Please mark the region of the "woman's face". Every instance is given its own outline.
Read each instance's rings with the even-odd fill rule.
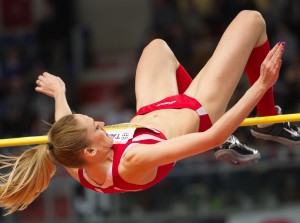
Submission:
[[[104,128],[105,123],[96,121],[92,118],[88,116],[80,114],[75,114],[75,118],[79,121],[80,125],[81,126],[87,129],[87,136],[88,138],[91,142],[92,143],[91,147],[98,149],[105,150],[110,150],[113,144],[113,139],[107,134],[103,128]]]

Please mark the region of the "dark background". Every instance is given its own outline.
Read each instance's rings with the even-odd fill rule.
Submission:
[[[77,0],[0,0],[0,138],[6,138],[46,134],[48,126],[45,122],[53,122],[53,100],[34,92],[35,82],[38,75],[45,71],[58,75],[66,82],[68,99],[72,110],[90,115],[109,124],[128,121],[134,112],[134,72],[141,50],[152,38],[164,38],[179,60],[193,77],[199,71],[211,55],[223,31],[235,15],[243,9],[255,9],[262,13],[266,21],[270,43],[274,45],[279,41],[286,41],[286,46],[280,78],[274,88],[277,104],[283,108],[284,113],[297,113],[300,109],[300,65],[299,61],[300,21],[300,1],[294,0],[161,0],[88,1]],[[240,140],[260,150],[262,157],[260,162],[250,167],[235,169],[215,160],[210,152],[179,162],[171,174],[165,181],[149,190],[143,192],[118,195],[101,195],[84,189],[67,175],[60,167],[49,188],[26,210],[7,217],[0,218],[0,222],[147,222],[221,223],[225,222],[238,223],[300,222],[300,198],[299,185],[300,155],[299,148],[290,148],[273,143],[255,140],[251,135],[248,128],[239,128],[236,133]],[[247,80],[242,78],[241,84],[236,91],[232,102],[238,99],[248,86]],[[18,150],[21,148],[2,148],[0,152]]]

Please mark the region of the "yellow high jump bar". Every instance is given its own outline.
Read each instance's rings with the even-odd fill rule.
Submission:
[[[261,124],[270,124],[274,123],[291,122],[296,122],[300,121],[300,113],[296,113],[294,114],[290,114],[271,116],[255,117],[251,118],[247,118],[241,123],[241,127],[245,126],[249,126]],[[47,143],[48,141],[48,136],[32,136],[30,137],[10,138],[4,139],[0,139],[0,147],[23,146],[28,145],[33,145]]]
[[[48,142],[48,136],[33,136],[29,137],[24,137],[14,138],[0,139],[0,147],[6,147],[17,146],[34,145],[39,144],[43,144]]]
[[[300,121],[300,113],[296,113],[292,114],[288,114],[272,116],[265,116],[259,117],[247,118],[242,122],[240,126],[249,126],[261,124],[271,124],[275,123],[292,122],[296,122]]]

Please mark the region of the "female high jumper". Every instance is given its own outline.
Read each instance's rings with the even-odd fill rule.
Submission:
[[[102,193],[114,193],[140,191],[151,187],[165,178],[171,170],[176,162],[222,145],[240,125],[257,104],[258,115],[277,114],[273,98],[272,86],[276,83],[282,62],[284,43],[277,43],[270,52],[265,22],[260,13],[255,11],[242,11],[234,19],[225,31],[212,56],[192,82],[189,76],[164,41],[159,39],[152,40],[144,49],[137,66],[135,85],[137,113],[129,123],[104,127],[104,123],[82,114],[73,114],[67,102],[65,83],[58,77],[45,72],[38,77],[36,90],[55,99],[55,122],[48,131],[49,143],[27,149],[18,156],[9,156],[1,155],[0,160],[2,171],[0,186],[0,206],[5,208],[8,214],[24,209],[47,188],[51,178],[55,172],[57,163],[65,167],[72,177],[77,180],[85,187]],[[235,105],[227,111],[227,105],[245,69],[250,80],[251,86]],[[247,158],[243,160],[243,154],[237,155],[228,149],[221,149],[224,153],[219,156],[238,163],[248,163],[260,157],[254,149],[244,156]]]

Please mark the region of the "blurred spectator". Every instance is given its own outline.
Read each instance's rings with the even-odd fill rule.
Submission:
[[[39,56],[44,64],[46,69],[50,72],[57,73],[55,74],[65,75],[67,72],[66,66],[70,61],[70,33],[74,22],[73,7],[72,8],[73,1],[71,0],[62,1],[54,0],[46,0],[45,3],[44,13],[44,17],[37,26],[36,30],[37,36],[38,46],[39,52]]]
[[[153,0],[151,5],[152,7],[152,26],[155,31],[163,35],[164,36],[166,29],[172,24],[176,21],[178,14],[177,16],[177,11],[175,6],[174,1],[166,0]]]
[[[2,129],[1,133],[2,137],[18,137],[22,136],[31,132],[31,126],[33,121],[35,117],[35,112],[31,110],[30,104],[30,100],[29,95],[25,87],[25,83],[23,78],[19,76],[15,76],[11,78],[8,92],[3,103],[3,110],[1,124]]]
[[[128,211],[140,210],[143,215],[153,211],[188,212],[196,215],[213,213],[224,210],[249,210],[276,207],[293,202],[300,202],[300,192],[297,188],[300,181],[298,156],[294,156],[294,152],[279,152],[287,149],[281,147],[255,141],[246,127],[237,131],[238,136],[242,141],[260,148],[263,156],[261,163],[252,167],[240,170],[233,169],[216,162],[211,155],[178,163],[175,168],[174,177],[167,183],[135,196],[125,197],[121,209]],[[140,42],[147,44],[152,38],[164,38],[170,46],[179,60],[187,69],[189,73],[193,76],[201,69],[211,55],[225,26],[242,9],[259,9],[266,19],[270,41],[272,45],[279,41],[286,41],[286,47],[281,77],[279,82],[275,85],[276,101],[283,108],[285,113],[295,113],[300,110],[300,56],[299,51],[300,31],[299,27],[300,19],[300,1],[295,0],[155,0],[150,0],[151,10],[151,29],[147,30],[148,36]],[[43,127],[42,120],[49,121],[53,115],[53,105],[46,99],[34,93],[34,77],[44,71],[49,71],[61,76],[68,82],[71,107],[75,110],[80,110],[81,106],[77,106],[75,94],[81,94],[73,89],[76,80],[72,79],[71,67],[70,40],[71,30],[76,20],[73,8],[77,1],[70,0],[46,0],[44,17],[31,32],[36,33],[24,37],[24,33],[17,33],[8,38],[1,32],[0,37],[0,131],[1,137],[15,137],[34,134],[44,134],[47,130]],[[131,101],[126,101],[134,97],[134,86],[122,82],[115,90],[110,88],[109,92],[113,92],[106,100],[99,102],[98,107],[107,107],[103,119],[107,124],[111,124],[129,121],[135,110],[135,104]],[[109,216],[111,209],[111,200],[81,188],[76,191],[74,203],[76,209],[82,218],[89,220]],[[243,79],[235,94],[234,100],[237,100],[242,93],[248,86]],[[88,44],[91,33],[89,29],[83,31],[83,36]],[[90,52],[86,52],[85,65],[91,65]]]
[[[172,49],[177,58],[181,63],[182,65],[186,66],[188,61],[191,54],[191,42],[189,39],[188,33],[187,32],[186,27],[184,27],[182,23],[178,22],[175,22],[169,26],[167,30],[165,40]]]
[[[75,190],[74,205],[75,210],[79,217],[81,219],[87,222],[94,222],[105,219],[105,218],[109,217],[112,211],[112,205],[111,196],[108,194],[103,194],[92,191],[82,187],[83,186],[77,186]]]
[[[23,76],[26,71],[25,70],[25,65],[23,61],[24,61],[21,55],[21,48],[16,45],[14,45],[10,47],[6,53],[5,59],[4,60],[2,66],[1,78],[3,82],[8,82],[13,78],[16,76]]]
[[[123,88],[123,90],[118,87],[117,88],[113,96],[112,96],[110,101],[112,104],[109,112],[105,114],[104,119],[104,121],[106,125],[110,125],[120,123],[125,123],[130,121],[136,112],[130,108],[127,103],[127,99],[126,92]]]
[[[284,67],[285,68],[290,65],[290,64],[296,57],[298,53],[299,49],[299,44],[297,38],[293,32],[290,29],[286,23],[282,22],[280,22],[277,26],[274,34],[272,37],[272,45],[274,45],[278,42],[286,42],[285,50],[283,58],[283,62],[282,66],[281,71],[284,71]]]
[[[296,53],[286,68],[284,73],[282,75],[281,79],[284,79],[278,83],[276,89],[277,90],[276,95],[280,95],[278,102],[279,103],[281,104],[287,113],[294,113],[295,111],[299,111],[300,107],[299,99],[300,95],[300,54]]]

